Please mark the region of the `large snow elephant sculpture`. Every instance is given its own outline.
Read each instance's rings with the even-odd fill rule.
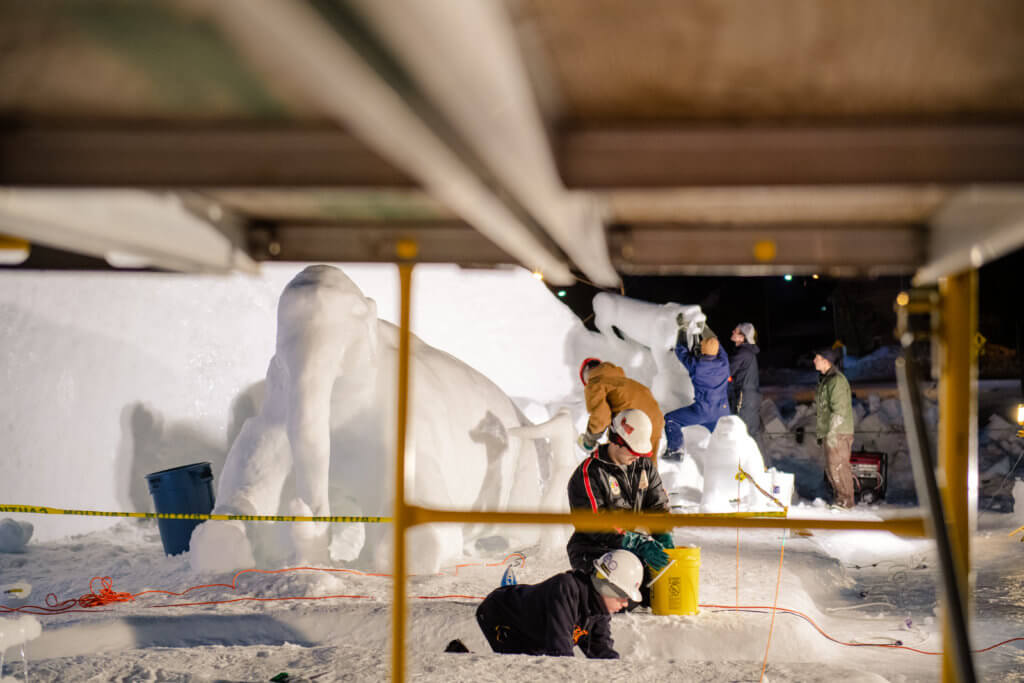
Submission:
[[[268,369],[264,402],[258,414],[247,421],[232,446],[219,483],[215,514],[392,515],[398,328],[377,318],[376,307],[340,269],[322,265],[307,267],[287,285],[279,301],[276,351]],[[412,346],[409,443],[406,452],[406,496],[418,505],[454,509],[536,509],[543,495],[537,451],[546,445],[512,435],[505,428],[529,424],[509,398],[487,378],[455,358],[414,338]],[[391,565],[391,525],[314,525],[299,522],[270,533],[265,523],[209,522],[199,526],[192,539],[191,564],[198,571],[223,571],[277,560],[316,562],[356,559],[382,570]],[[414,528],[409,535],[411,572],[436,572],[443,562],[462,555],[465,544],[488,532],[486,526],[446,525]],[[537,530],[509,527],[517,536],[509,542],[527,544],[537,541]]]

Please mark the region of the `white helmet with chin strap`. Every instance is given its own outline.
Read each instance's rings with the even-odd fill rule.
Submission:
[[[636,602],[641,602],[641,595],[639,589],[643,576],[643,567],[638,557],[630,551],[622,549],[617,549],[606,553],[594,562],[594,572],[592,576],[592,582],[600,594],[608,597],[619,598],[627,598]]]
[[[650,418],[643,411],[636,409],[626,409],[613,417],[609,437],[610,441],[626,448],[637,456],[649,458],[652,454],[652,436],[653,428]]]

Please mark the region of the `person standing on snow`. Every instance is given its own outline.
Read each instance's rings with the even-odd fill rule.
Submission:
[[[824,445],[826,466],[825,470],[827,478],[833,488],[835,505],[841,508],[851,508],[855,505],[853,476],[850,461],[854,431],[851,390],[847,379],[839,370],[836,364],[840,356],[837,350],[829,348],[819,351],[813,358],[814,367],[819,373],[815,402],[817,417],[816,431],[818,446]]]
[[[760,409],[761,397],[759,383],[759,369],[757,357],[760,349],[755,342],[755,327],[750,323],[740,323],[732,332],[730,339],[736,345],[736,349],[729,359],[731,381],[728,386],[729,402],[730,409],[744,421],[750,436],[756,439],[760,431]]]
[[[635,555],[625,550],[615,550],[602,555],[585,571],[576,569],[553,576],[538,584],[520,584],[500,587],[491,592],[477,609],[477,621],[492,650],[498,653],[561,656],[573,656],[575,645],[589,658],[617,659],[620,655],[614,650],[610,627],[610,615],[626,607],[630,599],[640,600],[639,588],[643,573],[642,565]]]
[[[589,455],[596,449],[601,434],[607,429],[615,415],[627,409],[639,409],[647,415],[652,425],[652,456],[656,460],[661,434],[664,428],[664,419],[661,409],[648,387],[626,376],[623,369],[609,362],[603,362],[595,358],[586,358],[580,366],[580,378],[584,386],[585,403],[589,418],[585,432],[578,437],[578,444]]]
[[[665,458],[679,459],[682,455],[682,426],[701,425],[713,432],[719,418],[730,414],[728,401],[729,361],[716,336],[705,327],[705,337],[700,343],[700,354],[695,354],[684,344],[677,344],[674,353],[690,374],[694,389],[694,403],[665,414],[667,446]]]
[[[577,467],[570,478],[567,491],[571,510],[587,509],[596,512],[603,510],[669,512],[669,501],[660,476],[651,459],[651,423],[645,412],[638,409],[627,409],[616,415],[609,429],[609,442],[602,445]],[[577,530],[569,539],[567,549],[571,567],[584,572],[600,557],[611,550],[624,549],[634,552],[645,564],[645,579],[641,588],[641,605],[650,605],[649,590],[646,586],[651,577],[651,571],[658,572],[666,567],[670,560],[664,549],[675,547],[670,533],[649,534],[632,531],[585,532]]]

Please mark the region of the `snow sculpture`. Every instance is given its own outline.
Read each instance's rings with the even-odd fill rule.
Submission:
[[[269,365],[264,402],[258,414],[246,422],[232,446],[219,482],[215,513],[391,516],[393,503],[394,433],[398,329],[377,318],[376,307],[340,269],[324,265],[307,267],[286,286],[279,301],[276,352]],[[510,433],[505,426],[522,426],[526,421],[511,400],[490,380],[452,356],[412,338],[409,440],[406,458],[407,499],[418,504],[435,508],[493,510],[536,509],[542,498],[537,445]],[[390,524],[270,525],[263,523],[207,522],[196,528],[191,541],[190,563],[196,571],[228,571],[270,561],[320,562],[355,559],[385,571],[392,560]],[[484,526],[435,525],[414,527],[409,533],[411,573],[437,572],[442,563],[463,555],[464,545],[482,536]],[[515,544],[536,542],[538,531],[516,526],[502,528]]]
[[[596,294],[593,300],[595,325],[602,333],[612,348],[632,359],[623,368],[642,365],[641,357],[647,355],[653,367],[649,377],[643,377],[626,372],[636,379],[650,386],[652,393],[665,412],[693,403],[693,387],[688,374],[676,358],[673,351],[680,326],[686,330],[688,346],[698,338],[707,320],[699,306],[673,303],[656,304],[605,292]],[[616,330],[627,339],[622,341],[616,334]]]
[[[578,432],[568,408],[561,408],[551,419],[539,424],[529,426],[513,427],[508,430],[509,434],[524,439],[546,439],[550,446],[551,456],[547,463],[548,472],[544,478],[546,482],[540,506],[540,511],[551,512],[569,512],[568,498],[566,494],[569,480],[577,464],[575,453],[575,437]],[[541,549],[551,549],[558,548],[562,553],[572,531],[572,527],[566,526],[546,525],[541,533]]]
[[[720,417],[715,429],[706,442],[692,446],[687,443],[686,452],[695,452],[695,457],[703,464],[703,493],[701,504],[701,512],[729,512],[737,510],[737,497],[741,509],[761,508],[761,494],[747,481],[737,482],[736,476],[740,467],[747,473],[760,479],[765,471],[762,457],[755,441],[750,437],[742,420],[737,416]]]

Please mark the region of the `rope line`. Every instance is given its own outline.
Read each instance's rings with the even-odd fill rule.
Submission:
[[[111,577],[94,577],[90,582],[91,592],[78,598],[60,602],[52,592],[46,597],[47,606],[25,606],[13,608],[0,605],[0,614],[19,612],[41,616],[68,613],[91,613],[112,611],[95,608],[101,605],[122,602],[131,602],[140,596],[152,593],[180,596],[198,588],[225,587],[236,591],[238,578],[245,573],[275,574],[294,571],[319,571],[349,573],[366,576],[391,578],[390,574],[368,573],[342,568],[294,567],[275,570],[246,569],[236,573],[230,584],[217,583],[192,586],[181,592],[152,589],[136,593],[114,592]],[[845,642],[829,635],[807,615],[796,610],[777,606],[777,602],[771,606],[754,605],[734,606],[711,604],[698,604],[700,608],[721,611],[764,613],[783,613],[804,619],[822,636],[836,644],[853,647],[873,647],[907,651],[925,655],[943,655],[942,651],[928,651],[904,645],[899,641],[888,643]],[[246,602],[305,601],[339,599],[376,599],[369,595],[329,595],[325,596],[287,596],[266,598],[251,596],[214,600],[144,606],[148,608],[186,607]],[[526,555],[517,552],[506,556],[501,562],[456,565],[456,575],[459,567],[475,566],[494,567],[511,563],[515,566],[525,566]],[[455,594],[439,595],[416,595],[409,598],[419,600],[483,600],[486,596]],[[1013,637],[980,649],[972,650],[976,654],[986,653],[1009,643],[1024,641],[1024,637]],[[99,592],[92,591],[93,584],[99,580],[102,587]],[[784,550],[784,546],[780,556],[780,576]],[[776,602],[780,580],[777,579]]]

